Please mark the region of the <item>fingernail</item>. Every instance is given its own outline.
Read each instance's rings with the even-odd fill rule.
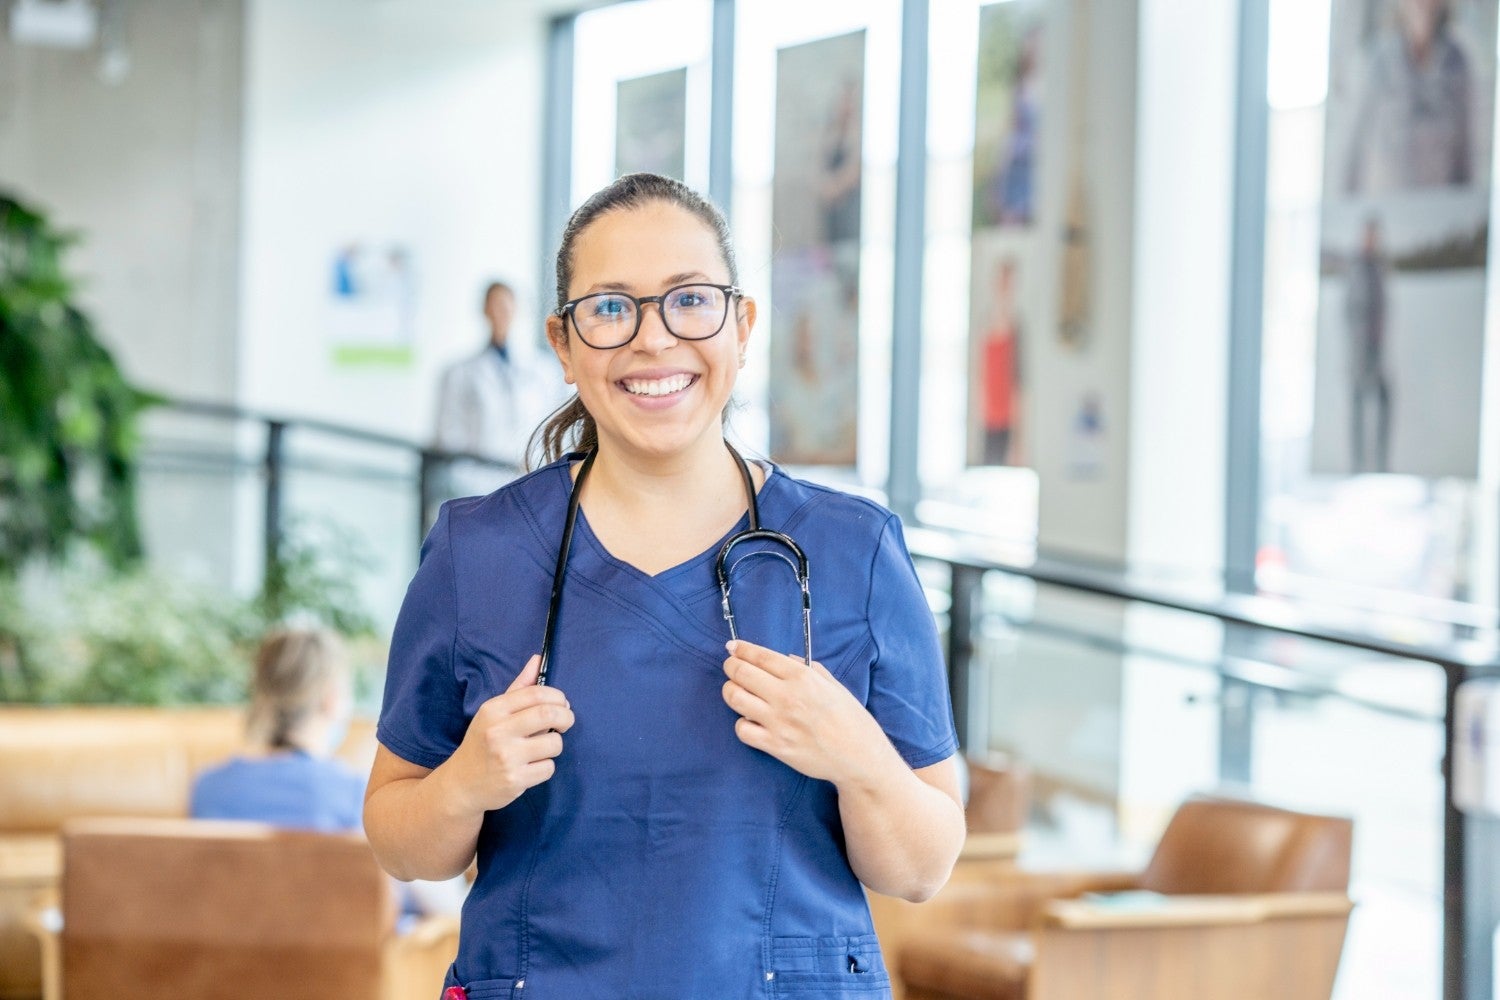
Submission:
[[[730,640],[725,643],[725,647],[728,652],[733,653],[735,649],[736,641],[734,640]]]

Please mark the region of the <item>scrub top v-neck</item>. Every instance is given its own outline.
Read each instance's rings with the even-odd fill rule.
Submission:
[[[612,557],[581,518],[565,579],[551,682],[568,697],[575,716],[552,778],[484,819],[478,841],[479,875],[465,905],[459,954],[448,979],[474,998],[640,998],[881,997],[890,990],[862,890],[849,867],[834,789],[740,743],[721,693],[726,639],[713,566],[717,546],[655,576]],[[379,737],[391,752],[422,767],[437,767],[455,750],[478,706],[503,692],[539,645],[570,481],[563,459],[490,495],[446,504],[427,540],[393,637]],[[894,517],[875,504],[789,478],[773,467],[758,495],[763,523],[789,533],[806,549],[812,572],[814,655],[869,708],[910,767],[922,767],[950,757],[956,746],[936,631]],[[735,583],[736,615],[748,615],[746,638],[788,652],[801,648],[788,576],[771,560],[749,560]]]

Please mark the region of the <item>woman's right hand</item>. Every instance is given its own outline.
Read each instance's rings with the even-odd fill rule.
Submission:
[[[575,718],[565,696],[557,688],[537,685],[541,657],[535,654],[505,692],[484,702],[473,717],[462,741],[445,766],[452,789],[464,811],[478,813],[505,807],[528,789],[549,779],[555,771],[554,759],[563,751],[562,734],[572,727]]]

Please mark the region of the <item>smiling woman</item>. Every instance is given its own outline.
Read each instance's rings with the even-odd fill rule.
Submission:
[[[715,207],[676,181],[637,173],[604,188],[573,214],[558,254],[558,305],[547,335],[577,396],[541,433],[547,465],[489,496],[446,504],[428,539],[396,629],[364,819],[372,845],[388,869],[402,878],[449,876],[478,856],[478,874],[448,990],[460,997],[701,996],[744,998],[797,993],[827,998],[888,996],[889,985],[862,888],[922,900],[944,883],[964,836],[953,756],[956,744],[936,631],[894,516],[872,503],[790,478],[769,463],[745,463],[724,441],[721,421],[757,317],[754,300],[738,289],[729,230]],[[819,591],[812,622],[785,610],[788,564],[749,550],[732,565],[738,641],[721,615],[715,555],[750,524],[792,536],[817,580],[838,581]],[[548,684],[539,684],[539,647],[548,649]]]

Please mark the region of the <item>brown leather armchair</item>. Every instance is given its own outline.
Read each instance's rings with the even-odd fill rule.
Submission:
[[[134,706],[0,706],[0,1000],[34,1000],[42,994],[42,957],[27,917],[39,897],[56,898],[61,867],[60,829],[67,821],[87,817],[186,817],[193,778],[204,767],[225,760],[244,744],[244,708],[229,706],[166,708]],[[355,719],[338,755],[357,770],[368,773],[376,748],[373,720]]]
[[[380,870],[368,845],[358,836],[287,832],[263,824],[144,818],[72,821],[64,827],[60,932],[43,934],[45,996],[141,1000],[180,996],[224,1000],[276,997],[282,1000],[312,1000],[332,996],[362,1000],[430,1000],[441,992],[443,974],[456,953],[458,924],[455,918],[426,918],[413,929],[398,935],[393,881]]]
[[[908,938],[891,959],[907,1000],[1249,1000],[1329,1000],[1352,905],[1347,895],[1353,827],[1348,819],[1295,812],[1249,802],[1201,797],[1188,800],[1176,811],[1145,870],[1138,874],[1031,873],[1018,869],[984,883],[953,883],[924,907],[924,931]],[[1085,897],[1141,889],[1141,895]]]

